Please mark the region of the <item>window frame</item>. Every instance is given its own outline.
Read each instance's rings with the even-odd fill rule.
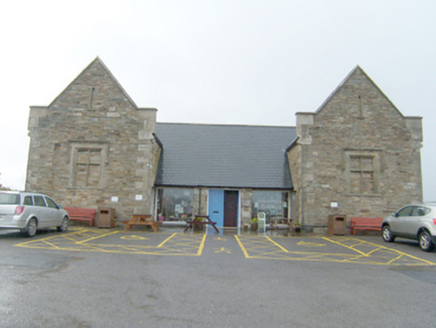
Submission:
[[[97,142],[93,143],[90,142],[86,143],[75,142],[71,142],[70,145],[71,149],[70,160],[69,188],[84,189],[100,189],[105,186],[104,175],[105,166],[108,164],[108,153],[109,145],[106,143]],[[77,185],[77,176],[78,156],[79,152],[84,150],[89,151],[100,151],[100,159],[98,164],[92,163],[87,163],[87,172],[86,185]],[[89,166],[93,165],[99,167],[98,181],[97,185],[88,185],[89,173]]]
[[[380,185],[379,181],[381,176],[382,170],[382,151],[379,149],[344,149],[343,165],[343,169],[345,172],[346,181],[347,185],[347,195],[354,196],[372,197],[376,196],[380,196]],[[369,170],[364,169],[362,166],[362,161],[360,164],[360,169],[354,168],[352,164],[355,158],[366,159],[372,159],[372,168]],[[363,188],[363,174],[367,173],[372,172],[372,189],[370,192],[366,192]],[[354,173],[360,173],[360,183],[359,192],[353,191],[352,180],[353,180],[352,175]]]

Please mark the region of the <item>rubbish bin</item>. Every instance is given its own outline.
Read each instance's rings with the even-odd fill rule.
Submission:
[[[100,228],[113,228],[116,226],[115,215],[115,210],[114,208],[106,207],[100,207],[98,208],[97,227]]]
[[[344,215],[329,215],[328,220],[328,234],[331,235],[345,235],[346,233],[346,216]]]

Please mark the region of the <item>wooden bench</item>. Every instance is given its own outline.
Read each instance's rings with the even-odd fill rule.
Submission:
[[[71,220],[78,221],[82,221],[89,222],[91,228],[94,225],[95,221],[96,214],[96,210],[94,209],[88,208],[68,207],[64,207],[63,209],[67,211],[69,215],[69,219]]]
[[[358,217],[351,217],[350,226],[350,234],[356,235],[355,234],[356,230],[368,230],[381,231],[383,218],[378,218]]]
[[[161,222],[156,222],[150,214],[134,214],[131,219],[127,221],[125,221],[121,222],[127,225],[124,229],[125,230],[130,230],[133,226],[137,225],[150,226],[154,232],[158,232],[159,230],[159,226],[163,223]]]

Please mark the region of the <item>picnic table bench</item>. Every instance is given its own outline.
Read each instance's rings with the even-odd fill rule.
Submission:
[[[271,228],[271,235],[273,235],[273,231],[275,230],[278,235],[280,229],[285,229],[289,234],[293,228],[293,224],[292,219],[282,218],[280,219],[272,219],[270,224]]]
[[[82,221],[89,222],[91,228],[95,223],[96,209],[87,208],[71,207],[64,207],[63,209],[67,211],[69,216],[69,220]]]
[[[207,224],[211,225],[214,228],[217,233],[219,233],[219,231],[217,227],[216,226],[216,222],[212,222],[209,217],[209,216],[200,215],[196,215],[193,219],[187,221],[187,225],[184,231],[185,232],[190,228],[196,227],[203,228],[205,224],[206,226]]]
[[[383,218],[378,218],[358,217],[351,217],[350,226],[350,234],[356,235],[355,234],[356,230],[368,230],[381,231]]]
[[[132,228],[132,226],[138,225],[149,226],[151,227],[154,232],[158,232],[159,230],[159,226],[163,223],[161,222],[156,222],[151,214],[134,214],[131,219],[127,221],[126,221],[121,222],[127,225],[126,226],[123,230],[128,230]]]

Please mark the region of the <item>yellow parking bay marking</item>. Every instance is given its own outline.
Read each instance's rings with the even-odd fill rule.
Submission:
[[[112,253],[144,254],[151,255],[168,255],[191,256],[201,256],[207,235],[188,235],[181,233],[174,233],[169,236],[163,233],[150,235],[150,239],[121,231],[105,232],[93,229],[83,229],[66,234],[58,234],[45,238],[35,239],[14,245],[20,247],[43,249],[78,251],[86,251]],[[118,241],[122,240],[126,243],[113,243],[115,237]],[[162,237],[168,237],[163,241],[162,241]],[[163,242],[156,244],[159,240]]]
[[[374,243],[368,242],[352,237],[337,237],[308,238],[304,242],[301,238],[289,237],[278,237],[273,239],[267,236],[259,237],[235,236],[242,251],[245,257],[251,259],[269,259],[284,260],[307,261],[319,261],[349,263],[357,263],[377,265],[436,265],[435,263],[383,246]],[[322,240],[329,243],[318,243],[316,240]],[[310,247],[314,251],[305,251]],[[328,252],[322,251],[327,248]]]

